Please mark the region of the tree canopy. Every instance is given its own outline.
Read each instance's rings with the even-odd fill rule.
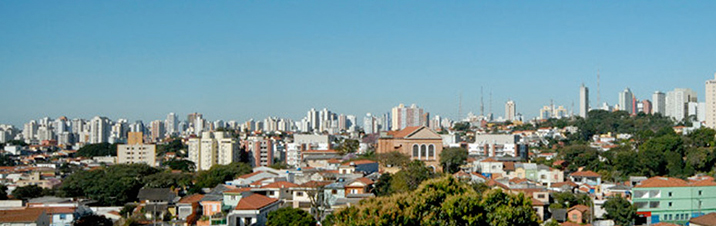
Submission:
[[[170,169],[175,170],[180,170],[186,172],[193,172],[197,169],[194,162],[187,160],[183,159],[181,160],[170,160],[163,163],[164,166],[168,166]]]
[[[625,226],[629,225],[633,225],[634,221],[637,217],[637,208],[624,198],[620,196],[612,196],[604,203],[603,207],[606,212],[605,218],[614,220],[614,224]]]
[[[79,156],[84,157],[107,156],[117,156],[117,144],[102,143],[98,143],[96,144],[89,144],[85,145],[78,150],[76,154]]]
[[[266,226],[312,226],[316,224],[316,220],[307,212],[301,209],[289,207],[284,207],[269,213]]]
[[[212,188],[219,184],[229,180],[231,180],[238,176],[252,172],[252,168],[247,164],[239,162],[235,162],[228,165],[216,165],[212,166],[209,170],[205,171],[201,171],[197,174],[196,178],[196,182],[193,190],[190,191],[195,192],[202,188]]]
[[[17,199],[24,200],[30,199],[32,198],[41,197],[43,194],[43,189],[40,187],[36,185],[28,185],[30,186],[18,187],[12,192],[12,196]]]
[[[538,225],[538,217],[532,208],[530,199],[521,194],[517,195],[509,195],[498,189],[489,191],[483,194],[479,194],[468,185],[450,176],[426,181],[414,192],[396,194],[388,197],[379,197],[363,201],[359,205],[346,208],[335,213],[331,220],[337,225],[471,225],[494,225],[498,226],[517,225]]]
[[[466,149],[459,147],[449,148],[443,149],[440,155],[440,163],[443,168],[444,172],[451,174],[458,172],[460,169],[459,167],[464,164],[465,164],[468,156],[468,153]]]
[[[84,171],[79,171],[64,179],[59,189],[61,195],[67,197],[85,197],[97,201],[97,205],[123,205],[128,202],[136,201],[137,195],[139,191],[144,185],[145,178],[160,171],[145,164],[119,164],[92,170]]]

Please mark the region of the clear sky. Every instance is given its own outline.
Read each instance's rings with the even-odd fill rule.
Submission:
[[[597,104],[596,73],[601,71],[601,100],[616,104],[619,91],[629,86],[639,99],[649,99],[655,90],[667,91],[677,87],[695,89],[703,102],[704,80],[713,79],[716,67],[716,1],[337,1],[173,1],[0,1],[0,123],[20,125],[32,119],[63,116],[89,118],[96,115],[137,120],[163,119],[168,112],[177,112],[183,118],[190,112],[202,112],[207,119],[243,120],[273,116],[301,119],[309,108],[328,108],[336,112],[361,116],[368,112],[379,114],[400,103],[415,103],[433,114],[456,118],[460,92],[464,113],[479,111],[480,87],[484,87],[485,110],[489,110],[489,94],[492,93],[492,111],[498,116],[504,115],[504,101],[515,100],[518,111],[530,118],[537,116],[539,108],[554,99],[555,104],[578,107],[578,86],[584,82],[591,90],[592,106]]]

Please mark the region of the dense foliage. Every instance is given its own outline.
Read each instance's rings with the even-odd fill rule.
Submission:
[[[311,226],[316,224],[315,219],[307,212],[301,209],[289,207],[285,207],[269,213],[266,226]]]
[[[359,205],[346,208],[335,213],[331,220],[337,225],[494,225],[498,226],[519,225],[539,225],[537,216],[532,208],[530,199],[522,195],[509,195],[498,189],[481,194],[476,192],[471,186],[451,177],[444,177],[438,179],[428,180],[413,192],[407,192],[385,197],[364,200]]]
[[[624,226],[629,225],[633,225],[634,221],[637,217],[637,208],[626,199],[620,196],[610,197],[608,199],[604,204],[603,207],[606,212],[605,219],[612,219],[616,225],[622,225]]]
[[[169,152],[173,152],[178,156],[183,156],[183,151],[181,150],[186,150],[187,146],[183,144],[182,140],[177,138],[176,138],[164,144],[158,144],[156,148],[156,152],[157,156],[162,156]]]
[[[117,154],[117,144],[102,143],[99,143],[95,144],[89,144],[85,145],[78,150],[76,154],[79,156],[84,157],[107,156],[116,156]]]
[[[444,148],[440,154],[440,163],[443,168],[443,172],[451,174],[458,172],[460,169],[459,167],[464,164],[465,164],[468,156],[468,152],[466,149],[459,147],[452,148]]]
[[[411,161],[409,156],[408,156],[397,151],[394,151],[390,152],[377,154],[377,159],[379,163],[383,166],[400,167],[406,166]]]
[[[168,166],[170,169],[175,170],[180,170],[186,172],[194,172],[196,168],[195,163],[191,161],[187,160],[170,160],[163,163],[164,166]]]
[[[43,195],[43,189],[40,187],[36,185],[29,185],[22,187],[17,187],[14,191],[13,189],[12,196],[16,199],[25,200],[33,198],[40,197]]]
[[[94,215],[90,215],[84,216],[80,218],[73,223],[73,226],[112,226],[113,222],[109,219],[103,216],[96,215],[92,214]]]
[[[97,201],[97,205],[123,205],[129,202],[136,201],[137,194],[144,185],[146,177],[158,172],[159,170],[144,164],[119,164],[101,168],[85,171],[79,171],[66,178],[59,188],[60,194],[66,197],[85,197]]]
[[[244,163],[237,162],[227,165],[216,165],[212,166],[209,170],[205,171],[201,171],[197,174],[194,189],[190,192],[198,192],[199,189],[204,188],[212,188],[219,184],[229,180],[235,179],[235,177],[252,172],[251,166]]]

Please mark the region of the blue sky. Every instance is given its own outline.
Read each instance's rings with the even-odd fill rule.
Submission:
[[[177,112],[184,118],[188,112],[202,112],[207,119],[243,120],[273,116],[301,119],[309,108],[329,108],[336,112],[363,116],[366,112],[381,113],[400,103],[415,103],[432,113],[453,118],[457,115],[459,94],[463,96],[463,112],[479,112],[480,86],[484,89],[486,110],[492,93],[492,111],[498,116],[504,114],[504,102],[511,98],[516,102],[518,111],[530,118],[537,116],[539,108],[553,100],[559,105],[578,106],[578,87],[582,82],[591,88],[592,105],[596,105],[596,72],[601,71],[601,99],[614,105],[619,91],[629,86],[639,99],[649,99],[655,90],[667,91],[677,87],[695,89],[703,102],[704,81],[713,78],[716,68],[715,1],[499,1],[111,1],[1,1],[0,7],[0,123],[19,124],[45,116],[91,117],[97,115],[119,118],[150,120],[164,118],[168,112]]]

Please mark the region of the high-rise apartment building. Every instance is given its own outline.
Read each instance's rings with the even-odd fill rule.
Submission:
[[[165,127],[164,123],[160,120],[154,120],[156,121],[152,121],[150,125],[151,129],[151,139],[153,142],[157,142],[158,141],[164,137],[166,133],[165,131]]]
[[[666,104],[665,115],[672,118],[677,121],[681,121],[688,116],[688,102],[697,102],[697,96],[696,92],[690,89],[681,88],[677,88],[672,91],[667,92],[666,97]]]
[[[401,130],[407,127],[422,126],[427,126],[427,121],[428,114],[423,112],[425,111],[421,108],[418,108],[414,103],[409,107],[405,107],[404,104],[400,104],[399,106],[392,108],[391,114],[392,118],[391,123],[391,130]]]
[[[515,120],[516,110],[515,102],[511,100],[508,100],[505,105],[505,120],[513,121]]]
[[[641,112],[644,112],[646,114],[652,114],[652,102],[648,100],[642,100],[640,103],[642,107],[641,110]]]
[[[666,98],[664,93],[656,90],[652,96],[652,114],[654,114],[658,113],[662,115],[665,115],[666,109]]]
[[[626,88],[625,90],[619,93],[619,97],[618,102],[620,109],[618,110],[622,110],[627,112],[631,114],[633,114],[635,110],[635,99],[634,95],[629,88]]]
[[[271,139],[260,137],[249,137],[245,143],[246,149],[249,153],[251,163],[253,167],[266,166],[271,166],[274,162],[274,144]]]
[[[172,112],[167,115],[165,122],[166,136],[169,137],[173,135],[177,135],[179,132],[178,128],[179,122],[176,114]]]
[[[714,74],[715,79],[711,80],[707,80],[705,83],[706,88],[705,93],[705,123],[708,128],[716,129],[716,74]]]
[[[580,113],[580,117],[585,118],[586,118],[590,107],[589,104],[589,92],[588,87],[584,86],[584,84],[582,84],[580,88],[580,109],[579,107]]]
[[[150,166],[156,166],[156,144],[144,144],[143,139],[143,133],[139,132],[129,132],[127,138],[127,144],[121,144],[117,145],[117,163],[121,164],[144,163]]]
[[[239,151],[237,139],[229,136],[226,132],[203,132],[199,138],[190,138],[188,142],[188,156],[189,160],[195,163],[197,170],[208,170],[212,166],[217,164],[222,165],[226,165],[239,160]]]
[[[96,116],[90,121],[90,138],[89,142],[94,144],[95,143],[100,143],[109,142],[109,138],[111,130],[110,122],[109,118]]]

